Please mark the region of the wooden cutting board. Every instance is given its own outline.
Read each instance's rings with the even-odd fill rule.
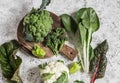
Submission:
[[[23,29],[23,25],[22,22],[23,24],[23,19],[22,19],[19,24],[17,31],[18,42],[21,44],[23,49],[30,54],[32,54],[31,51],[34,45],[35,44],[39,45],[46,53],[45,57],[43,58],[49,58],[53,56],[54,56],[54,55],[50,48],[45,46],[43,45],[45,44],[38,42],[40,43],[32,42],[25,41],[24,36],[23,32],[22,34]],[[77,53],[78,52],[74,49],[64,44],[61,50],[60,49],[60,53],[61,53],[67,57],[68,57],[68,59],[72,60],[76,57]],[[51,13],[51,16],[53,20],[53,28],[60,27],[61,27],[61,22],[60,17],[56,15],[53,13]]]

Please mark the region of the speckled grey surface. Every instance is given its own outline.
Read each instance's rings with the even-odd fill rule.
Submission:
[[[97,79],[95,83],[120,83],[120,0],[52,0],[51,4],[47,7],[47,10],[51,11],[57,14],[58,15],[60,15],[64,13],[72,14],[74,12],[83,7],[93,7],[96,11],[100,19],[100,23],[101,23],[100,29],[96,32],[94,33],[93,37],[92,46],[94,47],[105,39],[107,39],[107,40],[109,44],[109,50],[107,54],[108,62],[106,73],[104,78],[98,80]],[[17,27],[20,21],[24,15],[30,11],[32,7],[34,7],[38,8],[41,3],[41,0],[0,0],[0,44],[1,44],[12,39],[17,39],[16,33],[17,31]],[[55,57],[51,57],[53,58],[43,60],[39,59],[33,57],[28,55],[28,54],[21,50],[16,54],[18,55],[22,58],[23,62],[20,69],[21,72],[20,75],[24,83],[40,83],[39,74],[37,66],[39,64],[48,61],[52,61],[57,59],[61,59],[65,60],[66,64],[70,63],[71,62],[61,56]],[[79,80],[83,80],[86,82],[84,83],[89,83],[89,76],[85,75],[87,74],[76,73],[75,74],[70,76],[70,83],[74,83],[72,82],[77,79]],[[5,79],[2,74],[1,69],[0,70],[0,83],[6,83]]]

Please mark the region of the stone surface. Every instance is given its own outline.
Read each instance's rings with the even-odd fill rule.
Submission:
[[[52,0],[51,4],[47,7],[47,10],[51,11],[57,14],[58,15],[60,15],[64,13],[71,14],[83,7],[93,7],[96,11],[100,19],[100,23],[101,23],[100,29],[96,32],[94,33],[93,37],[92,46],[94,47],[105,39],[107,39],[109,46],[109,50],[107,54],[108,62],[106,73],[104,78],[98,80],[97,79],[95,83],[120,83],[120,74],[119,76],[120,68],[120,1],[118,0]],[[20,21],[24,15],[30,11],[32,7],[38,8],[40,6],[41,2],[41,0],[0,0],[0,44],[1,44],[8,41],[12,39],[17,39],[16,33],[17,27]],[[49,59],[42,60],[40,59],[35,58],[31,56],[30,56],[22,50],[21,50],[16,54],[18,55],[22,58],[23,62],[20,69],[21,71],[20,75],[24,83],[40,83],[38,68],[37,67],[38,65],[47,61],[53,61],[59,59],[60,59],[64,60],[66,64],[68,64],[72,61],[69,61],[65,58],[61,56],[55,57],[55,56]],[[78,72],[73,75],[70,76],[70,83],[74,83],[72,82],[77,79],[79,80],[83,80],[86,82],[84,83],[89,83],[89,76],[85,75],[87,74],[82,74]],[[4,78],[0,68],[0,83],[6,83],[6,79]]]

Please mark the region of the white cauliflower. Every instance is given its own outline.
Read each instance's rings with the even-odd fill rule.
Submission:
[[[67,67],[65,66],[63,62],[60,62],[56,61],[54,62],[50,62],[45,65],[46,64],[38,66],[40,67],[40,75],[43,79],[44,83],[52,83],[56,81],[57,81],[57,79],[61,76],[63,72],[66,72],[67,74],[68,79],[69,77],[69,71]]]

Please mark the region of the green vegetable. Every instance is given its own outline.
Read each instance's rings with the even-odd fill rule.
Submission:
[[[107,64],[107,60],[106,55],[108,48],[108,44],[106,40],[104,41],[96,47],[94,51],[95,55],[94,59],[90,62],[90,71],[92,75],[91,80],[91,82],[89,83],[94,83],[95,79],[101,78],[104,77]]]
[[[65,63],[64,62],[63,60],[57,60],[57,62]]]
[[[39,48],[41,47],[35,44],[32,50],[32,54],[37,57],[42,58],[44,58],[45,54],[45,51],[41,48]]]
[[[90,46],[92,39],[92,34],[99,29],[100,23],[99,24],[99,19],[94,9],[89,7],[90,8],[83,8],[78,11],[76,15],[77,24],[78,28],[77,26],[78,30],[75,33],[76,34],[73,34],[75,38],[74,39],[77,43],[75,44],[76,48],[78,51],[79,58],[81,63],[81,66],[83,70],[84,71],[88,73],[88,72],[92,72],[93,77],[92,75],[91,83],[94,83],[95,79],[101,77],[103,77],[105,72],[107,62],[105,54],[106,54],[108,47],[107,42],[105,41],[101,44],[95,49],[93,49],[91,45]],[[69,20],[65,20],[68,18],[72,18],[68,15],[64,15],[66,16],[63,16],[62,20],[64,27],[69,33],[68,27],[70,26],[73,30],[74,26],[71,26],[72,22]],[[75,32],[71,30],[70,31],[74,33]],[[79,41],[78,39],[79,36]]]
[[[42,10],[46,8],[46,6],[48,6],[51,1],[52,0],[42,0],[42,4],[41,4],[40,8],[37,9],[33,8],[30,13],[25,16],[23,22],[23,28],[24,26],[23,31],[25,38],[25,40],[29,41],[38,42],[42,42],[44,40],[44,36],[45,38],[48,34],[49,33],[51,32],[53,21],[51,17],[49,12],[45,10]]]
[[[45,69],[45,68],[47,65],[47,63],[43,63],[45,64],[40,64],[39,67],[41,69]]]
[[[41,3],[40,10],[41,10],[45,9],[47,5],[48,6],[50,4],[51,0],[42,0],[42,5]]]
[[[49,12],[45,10],[33,9],[35,8],[33,8],[30,13],[25,16],[23,22],[23,31],[25,38],[25,40],[30,41],[37,42],[41,42],[44,40],[44,36],[45,38],[48,34],[49,33],[51,32],[52,28],[53,21],[51,17]]]
[[[66,14],[62,14],[64,15],[61,15],[62,22],[64,27],[66,30],[66,31],[70,32],[74,32],[75,33],[77,29],[77,24],[74,19],[70,16]]]
[[[77,24],[71,16],[64,14],[60,17],[62,17],[62,22],[64,26],[68,32],[70,31],[76,34],[73,35],[79,37],[79,44],[77,40],[75,41],[77,41],[76,48],[78,51],[79,56],[81,63],[81,64],[83,71],[88,72],[89,72],[89,68],[90,62],[93,58],[94,56],[94,52],[92,46],[89,44],[91,44],[92,36],[93,32],[97,31],[99,28],[99,19],[94,9],[92,8],[84,8],[80,9],[77,13],[76,16]],[[79,35],[79,36],[77,35],[78,33]],[[75,31],[72,30],[74,29]],[[77,31],[76,29],[77,27]]]
[[[20,78],[19,74],[18,70],[19,72],[19,67],[22,61],[20,57],[19,56],[15,56],[16,53],[18,48],[19,48],[19,45],[17,41],[15,40],[11,40],[10,42],[4,43],[4,44],[0,46],[0,61],[2,72],[4,77],[7,78],[8,82],[9,83],[13,83],[14,80],[14,83],[22,83],[21,79]]]
[[[74,81],[74,83],[84,83],[84,81],[81,81],[78,80]]]
[[[90,59],[91,61],[94,56],[94,53],[92,48],[90,44],[92,39],[92,33],[98,30],[99,28],[99,19],[94,9],[92,8],[83,8],[81,9],[77,12],[77,20],[79,29],[80,37],[80,41],[82,46],[78,48],[77,47],[79,53],[79,57],[81,61],[83,70],[86,72],[89,72]]]
[[[41,76],[43,80],[47,80],[51,78],[54,74],[50,73],[43,73],[45,74],[41,74],[43,75]]]
[[[72,62],[74,63],[70,64],[69,69],[70,74],[72,74],[80,70],[81,68],[81,66],[79,62]]]
[[[61,49],[66,39],[65,34],[65,30],[62,28],[56,28],[52,33],[52,34],[47,35],[46,40],[46,46],[47,46],[52,50],[55,55],[59,54],[58,53]]]
[[[69,83],[68,79],[68,75],[66,71],[62,72],[62,75],[54,82],[52,83]]]

